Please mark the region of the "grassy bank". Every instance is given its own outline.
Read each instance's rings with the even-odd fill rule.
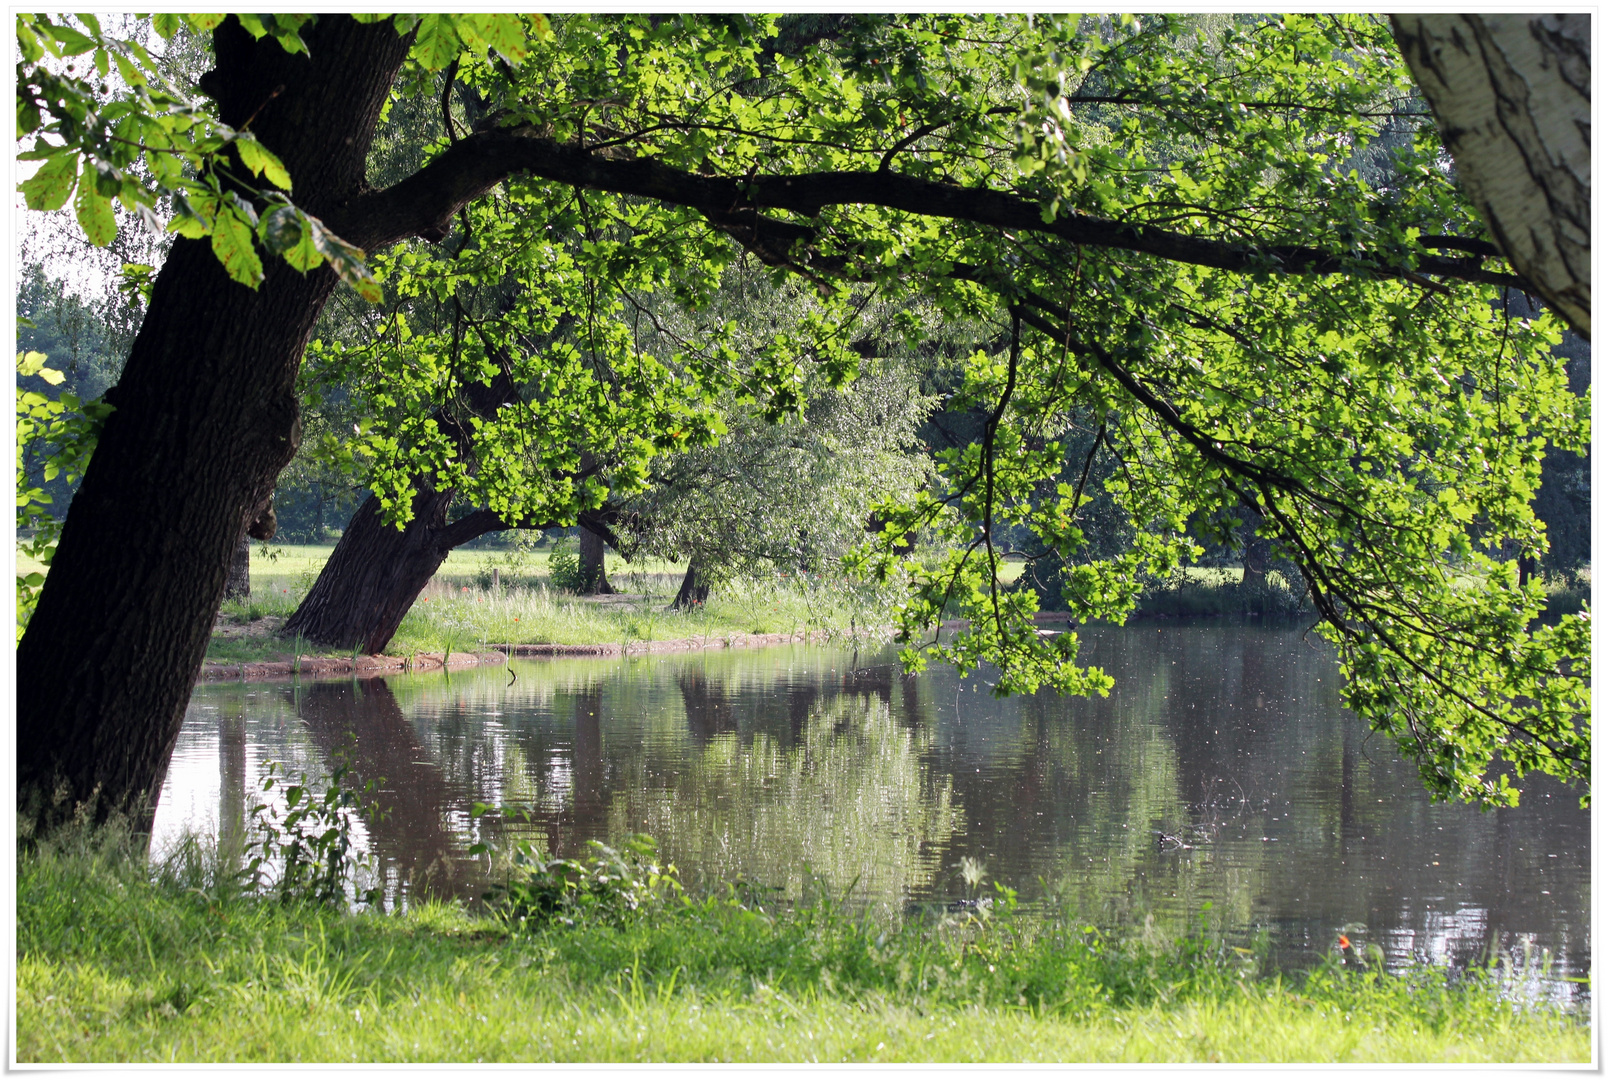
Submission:
[[[619,905],[562,923],[513,923],[447,906],[421,904],[402,914],[354,914],[254,898],[221,886],[200,850],[154,867],[105,834],[44,845],[18,856],[18,1062],[108,1061],[971,1060],[1146,1061],[1587,1061],[1590,1034],[1583,1018],[1504,1002],[1483,977],[1450,986],[1438,971],[1397,977],[1332,965],[1290,982],[1264,972],[1256,956],[1197,937],[1111,938],[1062,915],[993,914],[911,918],[896,926],[860,920],[829,905],[770,913],[732,899],[692,902],[673,892],[627,916]]]
[[[390,655],[475,650],[489,643],[597,644],[823,630],[848,633],[880,618],[861,590],[793,578],[733,582],[691,613],[667,610],[685,571],[684,565],[644,560],[630,564],[611,558],[607,570],[619,596],[579,597],[551,588],[546,551],[528,553],[454,550],[408,613],[386,651]],[[211,661],[244,662],[339,654],[305,647],[275,634],[311,586],[333,548],[309,545],[276,547],[271,558],[252,552],[252,598],[224,603],[207,656]],[[493,586],[492,569],[500,571]]]

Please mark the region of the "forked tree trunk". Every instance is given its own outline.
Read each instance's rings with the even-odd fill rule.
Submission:
[[[296,449],[299,435],[296,377],[302,352],[336,279],[327,266],[303,275],[280,260],[265,260],[265,278],[256,291],[229,280],[207,242],[178,239],[155,281],[149,309],[117,386],[107,395],[114,408],[70,510],[39,605],[17,650],[17,788],[20,833],[27,836],[82,811],[95,821],[120,811],[141,815],[150,805],[178,734],[240,536]],[[283,159],[295,180],[296,201],[317,216],[331,215],[363,188],[365,156],[383,104],[411,42],[387,23],[363,26],[346,17],[325,17],[304,33],[312,56],[287,54],[271,37],[256,42],[231,18],[215,34],[217,68],[204,80],[225,122],[238,126],[254,115],[253,132]]]

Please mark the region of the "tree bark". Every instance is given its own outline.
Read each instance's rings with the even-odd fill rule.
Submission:
[[[607,581],[605,559],[606,546],[602,536],[584,526],[580,529],[579,544],[580,569],[582,584],[580,591],[581,595],[600,595],[615,594],[617,590]]]
[[[250,599],[250,539],[248,535],[242,534],[236,546],[230,565],[224,592],[224,600]]]
[[[1392,30],[1410,70],[1429,103],[1464,188],[1508,260],[1583,337],[1590,337],[1590,233],[1591,187],[1590,14],[1411,14],[1391,16]]]
[[[337,278],[327,265],[303,276],[278,259],[269,261],[256,291],[229,280],[207,242],[178,239],[155,281],[148,313],[110,401],[115,407],[71,507],[40,603],[18,648],[17,766],[19,831],[28,836],[82,811],[97,822],[119,811],[141,816],[154,798],[204,654],[238,540],[297,447],[299,426],[295,381],[303,349]],[[273,39],[257,42],[231,18],[215,32],[216,68],[202,81],[226,122],[239,126],[252,117],[257,138],[279,155],[296,180],[296,198],[309,212],[325,217],[362,190],[364,161],[379,112],[411,43],[387,24],[363,26],[346,17],[325,17],[304,34],[312,56],[287,54]]]
[[[309,593],[279,632],[285,636],[299,634],[312,644],[347,650],[355,646],[370,654],[384,651],[419,595],[454,548],[486,534],[511,528],[551,529],[555,523],[508,522],[488,510],[477,510],[449,523],[446,516],[455,493],[422,489],[414,495],[412,518],[402,530],[383,524],[380,501],[372,495],[352,518]],[[609,525],[616,512],[609,508],[583,513],[583,537],[594,530],[612,536]]]
[[[710,589],[708,584],[700,580],[698,572],[698,562],[695,556],[689,564],[676,598],[671,605],[672,609],[686,611],[707,602]]]
[[[314,645],[344,649],[357,647],[370,654],[381,652],[393,637],[404,616],[455,545],[442,542],[453,491],[440,492],[425,488],[414,495],[411,519],[401,531],[384,523],[379,498],[371,495],[354,515],[311,590],[281,630],[282,635],[300,635]]]
[[[1242,585],[1265,589],[1272,545],[1271,541],[1258,535],[1256,531],[1261,523],[1261,515],[1247,508],[1242,508],[1242,512],[1250,519],[1240,526],[1240,534],[1242,545]]]

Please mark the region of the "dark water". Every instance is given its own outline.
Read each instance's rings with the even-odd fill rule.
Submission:
[[[522,661],[501,669],[354,681],[210,685],[197,688],[157,811],[158,841],[186,829],[238,832],[269,760],[316,773],[347,746],[360,776],[384,776],[381,817],[365,817],[363,841],[378,857],[393,896],[432,892],[478,897],[483,864],[465,855],[468,844],[516,830],[563,854],[584,852],[586,841],[648,832],[694,886],[742,877],[798,900],[826,891],[890,910],[969,894],[958,865],[968,857],[1029,900],[1055,893],[1102,926],[1181,925],[1201,918],[1238,941],[1265,933],[1285,967],[1314,964],[1341,934],[1382,947],[1389,960],[1463,964],[1529,956],[1531,992],[1581,1001],[1590,960],[1590,823],[1575,794],[1552,783],[1531,783],[1519,808],[1488,812],[1431,803],[1411,768],[1339,706],[1337,673],[1326,645],[1285,628],[1164,625],[1087,630],[1082,654],[1118,680],[1108,699],[991,698],[986,673],[961,681],[947,668],[904,679],[890,653],[799,647],[612,660]],[[529,807],[529,826],[471,816],[474,802]]]

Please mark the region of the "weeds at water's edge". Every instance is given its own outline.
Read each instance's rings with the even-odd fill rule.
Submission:
[[[22,1061],[234,1058],[242,1060],[615,1059],[623,1057],[789,1059],[812,1057],[932,1059],[1049,1057],[1073,1060],[1587,1060],[1590,1031],[1579,1015],[1502,1000],[1497,981],[1480,971],[1457,981],[1429,968],[1394,976],[1334,957],[1303,977],[1281,979],[1256,953],[1227,947],[1201,929],[1174,936],[1105,934],[1067,912],[1013,913],[1008,902],[881,923],[834,904],[776,908],[736,884],[718,895],[690,897],[651,851],[621,849],[538,869],[520,903],[476,915],[457,905],[421,902],[389,915],[257,897],[239,885],[238,854],[191,839],[149,859],[127,832],[78,830],[44,840],[18,858],[18,1056]]]

